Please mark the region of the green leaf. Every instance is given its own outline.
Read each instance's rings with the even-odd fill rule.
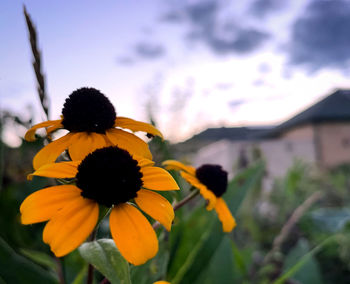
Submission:
[[[47,271],[40,266],[32,262],[28,259],[18,254],[10,247],[7,244],[4,240],[0,238],[0,259],[5,261],[0,264],[0,278],[3,282],[8,283],[24,284],[25,283],[58,283],[58,280],[48,271]]]
[[[73,279],[72,284],[82,284],[84,280],[85,276],[86,277],[88,269],[88,266],[84,266],[76,276],[74,280]]]
[[[229,184],[227,191],[223,196],[231,211],[233,215],[236,215],[239,209],[242,204],[248,193],[261,179],[264,173],[264,163],[257,163],[256,165],[243,171],[235,176],[233,180]]]
[[[105,276],[111,283],[116,284],[120,283],[125,284],[131,284],[130,275],[129,264],[123,257],[120,253],[112,239],[101,239],[99,240],[82,244],[79,248],[79,251],[81,255],[87,262],[91,264]]]
[[[334,241],[337,236],[338,235],[335,235],[330,237],[325,240],[320,244],[303,256],[301,257],[299,261],[290,268],[281,276],[275,281],[274,280],[273,284],[282,284],[296,273],[306,264],[310,261],[310,259],[326,245],[331,242]]]
[[[0,284],[6,284],[6,283],[0,276]]]
[[[56,269],[56,263],[54,259],[50,256],[45,253],[38,251],[27,249],[22,248],[21,250],[20,248],[20,253],[38,264],[51,269],[54,270]]]
[[[315,258],[312,255],[307,262],[296,272],[292,278],[297,281],[304,284],[323,284],[320,268]],[[290,251],[285,260],[284,269],[282,270],[286,271],[298,262],[302,256],[306,254],[310,251],[310,247],[308,241],[305,239],[300,239],[294,248]]]
[[[248,275],[248,269],[246,264],[244,258],[234,242],[231,239],[231,246],[233,254],[235,267],[237,268],[237,272],[244,276]]]
[[[350,220],[350,209],[348,208],[321,208],[314,210],[311,214],[311,218],[312,218],[316,225],[324,231],[332,232],[332,233],[341,231]]]
[[[218,243],[221,239],[221,234],[215,233],[211,234],[210,230],[207,230],[202,236],[202,237],[199,241],[196,246],[194,246],[187,258],[185,260],[182,266],[177,273],[174,279],[170,280],[172,284],[185,283],[192,283],[197,278],[203,267],[203,260],[206,262],[204,259],[210,257],[213,253],[213,247],[206,247],[203,249],[203,253],[200,253],[205,244],[209,244],[207,245]],[[203,255],[204,258],[202,258],[196,263],[197,255]],[[212,238],[216,238],[212,242]],[[195,275],[195,277],[192,276]]]
[[[233,262],[233,253],[228,253],[231,249],[231,241],[228,236],[225,235],[221,243],[215,252],[207,268],[208,269],[203,270],[201,274],[195,282],[195,284],[208,284],[217,283],[219,278],[221,284],[239,283],[242,281],[237,281],[237,274]]]
[[[192,252],[194,248],[198,245],[204,233],[209,229],[215,220],[213,215],[208,212],[201,206],[192,212],[188,219],[183,220],[172,226],[172,230],[170,236],[171,249],[170,252],[170,257],[168,269],[168,276],[171,280],[177,274],[180,269],[182,269],[185,261]]]

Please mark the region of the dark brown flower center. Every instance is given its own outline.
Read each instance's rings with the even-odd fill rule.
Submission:
[[[99,203],[108,207],[129,201],[131,199],[137,197],[137,191],[140,190],[143,184],[142,177],[143,176],[136,160],[134,160],[128,152],[117,147],[106,147],[95,151],[87,156],[78,167],[78,172],[76,176],[76,184],[82,191],[81,196],[92,199]]]
[[[116,119],[116,112],[113,105],[111,103],[108,98],[99,91],[93,88],[80,88],[72,93],[65,101],[62,111],[63,119],[62,123],[64,128],[72,132],[90,132],[105,133],[106,130],[113,127]]]
[[[227,188],[228,181],[227,172],[219,165],[214,165],[206,164],[196,169],[196,176],[200,182],[204,184],[207,188],[215,194],[215,196],[220,197],[226,192]]]

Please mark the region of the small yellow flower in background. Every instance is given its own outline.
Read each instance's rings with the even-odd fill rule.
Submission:
[[[153,166],[154,162],[144,158],[134,158],[126,151],[117,147],[107,147],[94,151],[81,161],[74,161],[46,164],[27,177],[38,176],[57,178],[76,178],[76,185],[62,185],[49,187],[33,193],[24,200],[20,208],[22,225],[48,221],[43,232],[43,241],[48,244],[57,257],[64,256],[79,246],[91,233],[95,227],[99,216],[99,206],[112,207],[109,219],[111,234],[119,250],[126,260],[135,265],[140,265],[156,255],[158,248],[158,241],[155,231],[144,215],[133,205],[129,203],[132,199],[140,209],[159,222],[169,231],[174,217],[174,211],[171,205],[165,198],[150,190],[166,191],[180,189],[175,181],[167,171],[161,168]]]
[[[88,154],[96,149],[114,145],[126,150],[133,154],[142,156],[148,159],[152,159],[152,155],[147,145],[144,141],[133,134],[119,129],[120,128],[128,129],[134,132],[139,131],[145,132],[149,135],[162,137],[162,134],[153,126],[147,123],[136,121],[129,118],[121,117],[117,116],[114,108],[110,101],[99,91],[93,88],[80,88],[72,93],[66,100],[62,112],[62,119],[46,121],[36,125],[27,131],[25,138],[28,141],[34,141],[36,129],[45,127],[48,135],[59,129],[65,129],[70,132],[62,137],[50,143],[38,152],[33,161],[34,170],[46,164],[54,162],[61,153],[67,149],[72,160],[81,160]]]
[[[199,192],[208,202],[206,209],[209,211],[214,208],[222,224],[224,232],[231,232],[236,225],[235,220],[222,196],[227,191],[227,172],[223,170],[221,166],[217,165],[212,165],[206,164],[196,169],[195,167],[183,164],[180,162],[173,160],[168,160],[163,162],[163,164],[167,170],[179,170],[181,175],[186,181],[199,190]]]
[[[152,284],[172,284],[170,282],[166,281],[157,281]]]

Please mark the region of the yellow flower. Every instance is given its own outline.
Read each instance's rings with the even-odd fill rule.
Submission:
[[[169,170],[179,170],[181,175],[186,181],[199,190],[199,192],[208,202],[206,209],[209,211],[214,208],[222,224],[224,232],[231,232],[236,225],[235,220],[222,196],[227,191],[227,172],[223,170],[221,166],[217,165],[212,165],[206,164],[196,169],[195,167],[183,164],[180,162],[173,160],[168,160],[163,162],[163,165]]]
[[[57,257],[64,256],[79,246],[91,233],[95,227],[99,217],[99,206],[112,207],[109,220],[111,235],[121,253],[127,261],[135,265],[140,265],[156,255],[158,248],[158,242],[156,234],[151,225],[143,214],[130,202],[133,201],[140,209],[159,222],[169,231],[174,217],[174,211],[170,203],[162,196],[150,190],[166,191],[180,189],[167,170],[154,166],[152,161],[142,158],[136,160],[126,151],[117,147],[107,147],[94,151],[81,161],[74,161],[46,164],[28,176],[29,180],[33,176],[39,176],[55,178],[75,178],[76,184],[53,186],[38,191],[25,198],[20,208],[22,225],[48,221],[43,232],[43,241],[48,244]]]
[[[33,166],[35,170],[43,165],[54,162],[61,153],[67,149],[72,160],[81,160],[88,154],[96,149],[114,145],[126,150],[133,154],[142,156],[148,159],[153,159],[148,147],[144,141],[133,134],[122,130],[119,128],[125,128],[134,132],[139,131],[143,131],[152,136],[158,136],[162,137],[162,134],[152,125],[127,118],[117,116],[114,108],[108,99],[100,92],[93,88],[82,88],[73,92],[66,100],[62,112],[61,120],[52,120],[43,122],[36,125],[27,131],[25,138],[28,141],[34,141],[36,129],[45,127],[48,135],[57,130],[62,128],[70,131],[66,135],[54,141],[39,151],[33,160]]]

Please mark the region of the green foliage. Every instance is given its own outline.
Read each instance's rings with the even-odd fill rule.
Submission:
[[[231,241],[228,236],[224,236],[219,246],[216,250],[208,264],[206,269],[202,271],[194,283],[199,283],[208,284],[217,282],[220,278],[220,283],[225,284],[233,283],[237,283],[237,275],[234,270],[237,268],[234,265],[234,255],[230,253],[231,245]]]
[[[283,283],[288,279],[292,277],[303,268],[308,264],[309,266],[306,272],[309,273],[315,273],[312,275],[303,275],[303,273],[300,273],[295,277],[296,279],[301,278],[306,282],[301,282],[306,284],[311,283],[322,283],[320,282],[313,282],[317,280],[320,281],[319,271],[316,263],[313,259],[314,255],[322,249],[326,245],[330,242],[334,240],[334,236],[328,238],[320,244],[310,251],[308,251],[308,247],[306,243],[302,243],[293,251],[291,253],[289,261],[292,263],[294,258],[299,254],[300,259],[292,266],[280,277],[272,284],[279,284]],[[291,264],[287,263],[287,267]],[[301,254],[306,253],[303,255]]]
[[[95,271],[94,276],[95,284],[106,276],[114,283],[128,283],[147,284],[159,280],[167,280],[173,283],[220,283],[287,283],[292,280],[307,284],[320,283],[349,283],[350,268],[349,213],[350,197],[349,193],[350,177],[349,167],[344,166],[329,172],[320,173],[299,161],[294,164],[285,176],[275,180],[272,190],[268,195],[261,190],[262,178],[264,174],[264,165],[259,162],[243,171],[239,172],[229,184],[228,190],[223,197],[237,221],[237,228],[231,234],[223,234],[221,225],[214,211],[210,212],[206,211],[204,198],[198,197],[176,212],[176,217],[170,233],[161,228],[157,229],[159,241],[159,251],[156,257],[141,266],[129,266],[119,253],[112,240],[100,240],[82,245],[80,252],[76,250],[60,260],[63,270],[62,275],[66,282],[77,284],[85,283],[89,263],[93,264],[99,272]],[[58,283],[57,263],[49,249],[42,241],[43,223],[24,227],[19,220],[19,207],[24,198],[33,192],[50,184],[47,179],[35,178],[30,182],[25,181],[25,176],[32,170],[31,163],[32,157],[42,143],[39,139],[38,143],[23,143],[21,147],[14,149],[5,148],[5,161],[7,166],[3,174],[4,183],[0,193],[0,216],[7,216],[0,219],[0,259],[9,259],[0,269],[0,283]],[[314,191],[323,191],[324,197],[312,206],[292,228],[273,261],[264,262],[264,257],[272,248],[273,241],[292,214]],[[174,193],[161,192],[168,200],[178,201],[190,193],[188,184],[182,180],[178,173],[172,172],[182,189]],[[155,138],[152,143],[158,154],[156,158],[159,164],[164,158],[171,158],[173,153],[167,142]],[[108,220],[104,219],[100,223],[97,234],[98,238],[109,238]],[[261,204],[268,204],[269,211],[264,213],[261,209]],[[23,267],[23,275],[16,274],[16,267]],[[337,233],[337,242],[328,241]]]
[[[48,254],[38,251],[27,249],[20,249],[20,253],[24,256],[30,259],[34,262],[40,265],[49,269],[55,270],[56,268],[56,264],[53,258],[48,255]]]
[[[306,254],[310,251],[310,247],[307,240],[304,239],[300,239],[297,244],[293,247],[286,257],[283,270],[287,272],[290,268],[291,270],[289,270],[295,273],[292,277],[290,272],[288,276],[295,280],[299,281],[300,283],[311,284],[321,284],[323,283],[319,265],[313,255],[309,256],[307,260],[303,262],[302,257],[308,255]],[[291,269],[294,266],[300,269],[298,270],[295,268]]]
[[[83,258],[89,263],[90,263],[104,275],[111,283],[116,284],[120,283],[123,284],[127,284],[131,283],[129,266],[128,262],[124,259],[115,245],[114,241],[110,239],[101,239],[96,241],[84,243],[79,247],[79,251]]]
[[[225,235],[222,231],[221,223],[215,218],[212,222],[213,224],[208,223],[202,225],[207,229],[198,230],[196,226],[201,223],[202,222],[198,222],[199,216],[192,219],[196,221],[195,226],[185,226],[181,231],[185,236],[186,230],[190,230],[187,235],[191,236],[191,240],[183,239],[184,246],[188,246],[189,250],[181,256],[175,254],[174,258],[179,263],[183,263],[177,271],[176,275],[171,280],[172,283],[194,283],[207,268],[219,247]],[[262,164],[259,164],[254,167],[248,169],[236,176],[229,184],[227,192],[224,197],[233,215],[235,215],[243,201],[245,196],[258,180],[262,176],[263,170]],[[193,237],[197,232],[200,232],[200,238]],[[191,245],[193,240],[195,240],[195,245]],[[177,249],[181,249],[178,244]],[[168,271],[172,272],[171,267]],[[193,214],[199,214],[198,211]]]
[[[350,220],[350,209],[348,208],[318,208],[311,213],[311,217],[313,220],[315,224],[320,230],[327,231],[331,233],[342,231],[346,225]]]
[[[251,253],[251,251],[246,251],[242,250],[240,251],[235,243],[231,239],[231,244],[233,256],[233,266],[236,271],[234,272],[235,278],[242,278],[242,277],[246,278],[248,275],[248,267],[250,259]]]
[[[0,238],[0,259],[5,262],[0,264],[0,278],[6,283],[16,283],[20,284],[31,283],[58,283],[58,282],[54,275],[49,271],[44,269],[38,265],[35,264],[26,258],[16,253],[4,240]]]

